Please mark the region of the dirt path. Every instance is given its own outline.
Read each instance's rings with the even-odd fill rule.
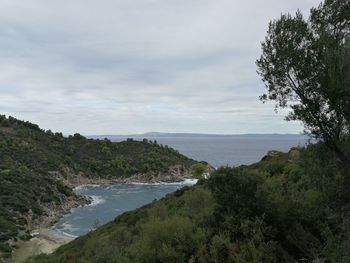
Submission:
[[[44,228],[34,231],[39,233],[39,237],[35,237],[28,241],[18,244],[19,248],[14,251],[12,258],[9,262],[14,263],[20,263],[24,262],[27,258],[43,253],[47,254],[52,253],[55,249],[64,244],[65,244],[74,239],[74,238],[63,235],[53,230],[47,228]]]

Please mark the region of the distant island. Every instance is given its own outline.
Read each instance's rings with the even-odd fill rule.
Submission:
[[[216,134],[194,133],[175,133],[153,132],[146,132],[148,133],[136,134],[131,134],[117,135],[119,134],[112,135],[114,134],[108,135],[86,135],[87,138],[102,139],[107,138],[111,140],[115,139],[126,138],[136,138],[140,139],[145,138],[152,138],[173,137],[228,137],[257,137],[255,136],[264,137],[301,137],[307,139],[308,137],[307,135],[297,134],[293,134],[285,133],[287,134],[273,133],[257,133],[235,134]]]

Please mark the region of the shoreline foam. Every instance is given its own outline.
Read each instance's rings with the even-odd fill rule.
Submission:
[[[51,253],[60,246],[66,244],[78,237],[55,228],[55,223],[48,227],[41,227],[38,229],[31,230],[39,233],[38,237],[34,237],[29,240],[18,243],[18,248],[14,250],[11,260],[9,262],[15,263],[19,263],[24,261],[30,257],[38,255],[43,253],[46,254],[50,254]],[[149,183],[141,182],[133,181],[135,182],[120,182],[111,180],[107,182],[107,181],[100,184],[88,183],[90,184],[83,184],[73,187],[74,192],[78,195],[83,196],[91,201],[89,203],[83,204],[79,206],[94,206],[104,202],[105,200],[101,199],[97,196],[93,195],[89,197],[78,192],[86,187],[99,187],[103,185],[111,184],[138,185],[181,185],[186,186],[195,185],[198,181],[198,179],[188,179],[190,178],[177,182],[161,182],[163,181]],[[56,221],[61,218],[71,213],[73,209],[78,207],[72,207],[67,213],[59,215]]]
[[[183,186],[190,185],[195,185],[198,181],[198,179],[185,179],[185,180],[177,182],[163,182],[161,181],[152,183],[134,182],[129,183],[129,184],[134,185],[185,185]]]

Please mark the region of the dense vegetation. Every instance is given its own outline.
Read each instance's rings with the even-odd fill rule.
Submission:
[[[65,137],[60,133],[54,133],[49,130],[45,131],[41,129],[36,125],[28,122],[23,122],[11,117],[0,116],[0,162],[5,164],[9,167],[19,165],[23,165],[32,170],[45,172],[50,171],[59,171],[64,175],[70,171],[74,173],[82,172],[88,177],[101,177],[105,178],[118,177],[126,177],[138,173],[147,174],[151,176],[168,171],[169,167],[176,165],[181,165],[188,169],[195,162],[171,148],[149,141],[145,139],[141,142],[130,139],[119,143],[115,143],[108,140],[101,140],[87,139],[79,134],[74,134],[73,136]]]
[[[99,140],[87,139],[77,133],[73,136],[65,137],[61,134],[42,130],[35,124],[0,115],[0,258],[9,255],[12,249],[10,243],[19,237],[24,239],[28,238],[27,224],[44,214],[44,207],[50,207],[66,203],[69,198],[75,198],[74,193],[62,182],[68,177],[73,178],[78,174],[91,178],[100,177],[110,179],[130,176],[136,174],[143,174],[150,179],[160,174],[167,174],[172,166],[177,166],[186,172],[195,162],[182,155],[175,150],[146,140],[140,142],[131,140],[118,143],[114,143],[107,140]]]
[[[203,180],[194,187],[186,187],[162,199],[137,210],[123,214],[104,226],[63,246],[50,256],[42,255],[27,262],[214,262],[350,262],[350,214],[349,171],[344,170],[333,154],[321,143],[316,145],[311,145],[304,149],[292,149],[289,153],[271,152],[260,162],[252,165],[235,168],[223,167],[219,169],[207,180]]]
[[[1,163],[0,168],[0,256],[0,260],[10,256],[12,249],[11,244],[18,239],[26,240],[30,238],[27,224],[36,220],[45,213],[44,206],[57,205],[63,204],[69,198],[75,196],[71,189],[65,186],[60,182],[48,177],[43,174],[33,171],[24,166],[20,165],[16,167],[13,166],[9,167]]]

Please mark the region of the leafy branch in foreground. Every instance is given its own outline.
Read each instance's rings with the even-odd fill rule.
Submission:
[[[350,0],[339,0],[333,1],[327,0],[316,8],[311,9],[311,15],[306,21],[299,10],[294,17],[289,14],[283,15],[277,20],[270,22],[266,38],[262,45],[262,57],[257,60],[258,72],[267,86],[267,93],[260,97],[262,101],[272,100],[276,102],[276,109],[290,107],[291,111],[286,119],[301,121],[308,132],[316,138],[323,140],[328,147],[333,151],[344,164],[350,164],[350,137],[349,133],[350,127]]]

